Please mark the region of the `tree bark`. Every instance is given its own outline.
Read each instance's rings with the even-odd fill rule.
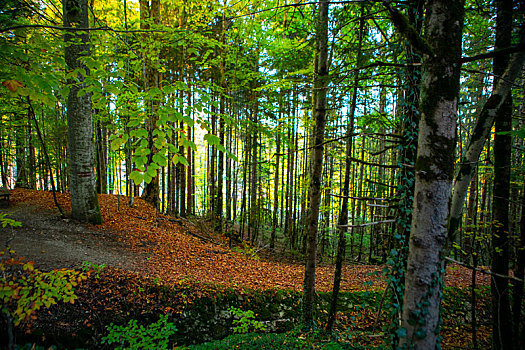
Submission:
[[[16,173],[15,188],[23,187],[24,188],[28,187],[28,181],[26,161],[26,129],[25,125],[24,120],[21,113],[14,112],[15,130],[15,139],[16,169]]]
[[[274,180],[273,206],[273,211],[272,226],[270,240],[270,249],[274,250],[275,244],[276,234],[276,230],[278,222],[278,214],[279,200],[278,196],[279,192],[279,174],[280,160],[281,138],[281,133],[280,126],[278,126],[276,132],[277,132],[276,143],[276,160]],[[280,119],[282,99],[279,102],[279,119]]]
[[[94,148],[91,97],[90,93],[86,93],[79,97],[79,91],[85,87],[85,76],[79,72],[77,82],[69,78],[68,83],[70,87],[67,104],[68,138],[70,174],[69,182],[71,195],[72,217],[76,219],[94,224],[102,223],[99,204],[95,186],[94,165],[95,155]],[[71,30],[67,30],[64,35],[65,49],[65,59],[67,71],[70,72],[76,69],[83,69],[89,76],[89,70],[82,62],[82,57],[89,56],[89,33]],[[88,16],[88,0],[63,0],[63,15],[64,27],[78,27],[85,28],[89,27]]]
[[[311,155],[311,161],[308,214],[306,228],[306,255],[303,300],[303,321],[306,328],[312,328],[314,324],[315,275],[316,263],[317,237],[319,212],[321,192],[321,178],[323,163],[323,144],[325,131],[327,100],[326,100],[329,75],[328,74],[328,21],[329,5],[328,1],[322,1],[319,5],[319,10],[316,28],[316,48],[317,64],[315,64],[313,87],[314,88],[313,99],[313,117],[315,124],[313,131],[313,149]]]
[[[415,192],[403,306],[402,325],[407,334],[400,334],[400,346],[418,349],[435,349],[438,342],[438,333],[443,259],[442,254],[446,239],[446,230],[450,197],[454,170],[455,142],[459,88],[460,65],[458,63],[461,56],[461,44],[464,14],[464,1],[435,0],[426,3],[427,18],[425,31],[425,39],[433,53],[423,55],[423,68],[421,90],[421,99],[417,157],[415,168],[416,173]]]
[[[499,110],[495,123],[494,150],[493,216],[491,229],[492,237],[492,261],[491,268],[492,272],[503,275],[508,275],[510,258],[509,253],[509,209],[512,137],[507,134],[499,134],[503,132],[510,132],[512,123],[512,96],[509,92],[503,99],[503,103]],[[493,349],[512,349],[514,345],[512,321],[510,305],[509,279],[497,276],[493,276],[491,280],[493,335]],[[495,50],[505,48],[511,45],[512,22],[512,1],[496,0],[496,29]],[[493,72],[495,76],[494,87],[496,87],[500,76],[504,73],[509,60],[504,56],[494,57],[493,64]]]
[[[456,233],[461,220],[463,208],[471,178],[484,146],[486,140],[491,130],[496,118],[500,113],[506,97],[509,93],[514,82],[520,73],[525,59],[525,51],[521,51],[513,55],[503,72],[501,72],[501,79],[498,79],[492,90],[491,96],[484,105],[478,117],[458,172],[454,181],[454,188],[451,203],[451,211],[448,232],[449,241],[454,241]],[[520,42],[525,42],[525,25],[520,32]]]
[[[158,110],[160,102],[157,98],[151,98],[145,105],[146,113],[148,116],[146,123],[146,129],[149,135],[149,147],[150,151],[146,168],[152,165],[153,161],[153,157],[158,151],[154,145],[154,137],[153,132],[156,127],[156,123],[158,119]],[[150,23],[160,24],[160,0],[145,0],[139,0],[140,10],[140,25],[141,29],[146,30],[150,29]],[[149,52],[144,55],[144,82],[145,92],[152,88],[159,88],[159,74],[152,61],[151,55]],[[149,183],[146,183],[141,197],[147,202],[156,208],[159,206],[159,192],[160,192],[158,172]],[[145,42],[148,34],[144,34],[143,39]],[[143,49],[145,53],[149,49],[145,47]]]

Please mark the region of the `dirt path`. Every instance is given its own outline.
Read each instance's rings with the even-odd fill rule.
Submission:
[[[57,211],[42,209],[27,203],[18,203],[7,208],[0,208],[1,212],[7,213],[9,218],[22,222],[22,227],[0,227],[0,250],[9,245],[17,254],[35,262],[35,266],[44,271],[56,268],[72,268],[81,266],[85,260],[98,265],[105,264],[109,266],[119,267],[132,270],[141,262],[142,258],[130,253],[122,243],[115,240],[113,234],[108,234],[103,230],[94,230],[76,222],[66,219],[62,219]]]

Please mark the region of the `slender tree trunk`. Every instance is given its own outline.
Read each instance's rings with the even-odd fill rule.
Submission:
[[[415,191],[413,212],[403,307],[402,325],[406,333],[400,340],[400,347],[407,346],[416,349],[434,349],[438,344],[438,331],[440,312],[441,269],[443,264],[442,255],[446,239],[446,230],[451,189],[454,169],[455,141],[459,88],[461,44],[464,15],[464,1],[435,0],[426,3],[427,19],[424,38],[428,46],[423,59],[423,72],[421,90],[421,115],[419,127]]]
[[[97,153],[96,151],[97,159],[97,193],[107,193],[107,169],[108,165],[107,158],[107,131],[104,125],[99,121],[96,124],[96,145]]]
[[[95,154],[94,149],[92,112],[90,92],[78,97],[79,91],[85,86],[83,74],[78,74],[78,81],[68,80],[70,90],[67,103],[68,139],[70,178],[69,184],[71,194],[72,214],[73,218],[95,224],[100,224],[102,220],[98,199],[95,186],[94,167]],[[89,70],[82,62],[82,58],[89,55],[89,36],[87,32],[71,31],[67,30],[64,35],[65,47],[65,59],[68,71],[83,69],[89,76]],[[87,0],[64,0],[63,5],[64,27],[78,27],[85,28],[89,27],[88,16],[88,5]]]
[[[274,249],[275,246],[276,232],[278,221],[279,196],[279,170],[280,162],[281,140],[281,132],[278,126],[277,132],[276,145],[276,161],[274,177],[274,189],[273,198],[272,227],[270,241],[270,249]],[[281,111],[279,108],[279,115]],[[280,114],[279,117],[280,120]]]
[[[513,321],[514,333],[516,337],[514,350],[522,349],[525,344],[525,336],[523,332],[525,332],[525,323],[522,319],[522,308],[524,292],[525,264],[525,188],[522,193],[521,208],[520,232],[519,243],[517,249],[517,260],[515,272],[515,277],[522,281],[515,281],[513,289]]]
[[[354,130],[354,119],[359,78],[356,71],[356,75],[354,82],[352,101],[346,135],[346,149],[345,168],[342,192],[341,207],[337,224],[339,232],[334,277],[333,293],[326,328],[327,332],[332,332],[336,317],[338,296],[340,288],[343,262],[346,254],[346,234],[348,230],[346,226],[348,223],[348,205],[350,185],[350,173],[352,166],[351,157],[352,159],[352,148],[353,142],[351,136]],[[364,20],[360,20],[360,33],[362,33],[362,28]]]
[[[24,120],[21,113],[15,113],[15,129],[16,169],[16,173],[15,188],[20,187],[27,187],[28,183],[27,169],[26,164],[26,129],[25,125]]]
[[[217,191],[215,207],[215,220],[214,231],[217,233],[223,233],[223,202],[224,172],[224,162],[225,140],[225,130],[226,126],[225,119],[225,112],[226,104],[225,97],[226,91],[225,68],[225,54],[222,50],[221,54],[222,58],[220,64],[220,83],[221,87],[219,107],[219,137],[220,149],[218,150]],[[224,13],[223,11],[222,30],[222,42],[225,43],[225,27],[224,29],[225,21]]]
[[[313,117],[315,124],[313,131],[313,149],[311,155],[311,163],[308,216],[306,228],[306,239],[307,243],[303,297],[303,320],[305,327],[310,328],[314,326],[314,313],[315,279],[318,222],[321,191],[321,178],[323,163],[323,147],[326,119],[328,77],[328,20],[329,6],[328,1],[322,1],[319,5],[319,12],[316,27],[316,54],[317,62],[315,66],[313,86],[315,91],[313,102]]]
[[[463,207],[470,181],[476,164],[483,149],[483,146],[491,130],[495,120],[504,104],[514,82],[520,73],[525,59],[525,51],[521,51],[513,55],[503,71],[500,70],[501,80],[497,78],[490,97],[484,105],[478,117],[466,150],[460,165],[459,171],[455,177],[453,194],[451,202],[451,211],[448,231],[449,241],[454,241],[456,232],[461,221]],[[520,34],[520,42],[525,44],[525,27],[522,27]]]
[[[258,119],[259,108],[258,95],[256,89],[258,84],[254,81],[251,93],[252,95],[251,100],[252,104],[251,113],[251,127],[252,131],[251,140],[252,138],[250,151],[251,151],[250,194],[249,226],[249,236],[253,244],[254,243],[258,230],[258,222],[257,217],[258,203],[257,199],[258,195],[258,142],[258,132],[259,134]],[[255,63],[253,68],[254,72],[258,72],[259,68],[259,52],[256,52]]]

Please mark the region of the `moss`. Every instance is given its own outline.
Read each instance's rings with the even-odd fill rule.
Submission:
[[[429,136],[429,142],[433,147],[431,156],[419,156],[416,161],[415,167],[416,171],[420,178],[429,182],[439,180],[453,179],[454,169],[454,157],[455,139],[434,134]]]

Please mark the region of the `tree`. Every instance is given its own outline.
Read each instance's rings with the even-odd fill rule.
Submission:
[[[440,293],[443,263],[442,253],[445,246],[447,229],[448,208],[454,170],[455,140],[459,91],[459,84],[461,49],[464,12],[464,1],[433,0],[426,3],[425,37],[420,37],[413,28],[406,26],[407,21],[397,12],[389,8],[393,21],[407,36],[411,41],[412,45],[422,53],[422,63],[421,98],[417,156],[415,167],[416,175],[413,211],[403,306],[402,325],[407,334],[400,333],[400,346],[408,346],[417,349],[435,349],[437,342],[440,308]]]
[[[87,31],[67,30],[64,35],[65,49],[65,59],[69,77],[68,81],[69,89],[67,104],[68,138],[70,178],[69,185],[71,194],[72,214],[73,218],[95,224],[100,224],[102,220],[95,184],[94,167],[94,149],[91,95],[82,91],[86,86],[84,81],[89,72],[82,59],[89,56],[89,35]],[[64,26],[68,28],[88,28],[88,0],[63,0],[63,16]]]
[[[323,148],[326,120],[326,112],[328,77],[328,1],[322,1],[319,6],[317,23],[316,24],[316,49],[314,65],[313,92],[313,117],[315,125],[312,132],[313,148],[311,155],[311,163],[309,197],[309,204],[306,231],[306,261],[304,283],[303,306],[303,322],[307,328],[313,327],[313,314],[315,290],[315,276],[317,241],[319,211],[321,195],[321,178],[323,163]]]
[[[508,133],[511,129],[512,121],[512,96],[509,92],[504,98],[504,101],[500,109],[495,122],[494,155],[493,211],[492,230],[492,272],[502,275],[507,275],[509,268],[509,242],[509,207],[512,139]],[[509,279],[494,275],[491,281],[493,328],[493,349],[511,349],[514,345],[512,321],[510,306]],[[495,50],[510,47],[512,28],[512,13],[513,1],[496,0],[496,35]],[[504,73],[509,60],[507,56],[498,56],[493,59],[493,73],[495,74],[494,87],[496,87],[500,76]]]
[[[155,137],[154,131],[157,127],[158,115],[160,102],[158,96],[149,97],[145,104],[145,108],[147,113],[146,128],[148,135],[149,150],[148,161],[146,165],[146,172],[154,169],[151,181],[146,182],[142,195],[144,200],[157,208],[160,202],[159,195],[160,188],[159,183],[158,166],[154,161],[154,156],[159,152],[154,141]],[[159,73],[156,68],[158,57],[158,49],[150,47],[143,47],[144,53],[144,84],[145,92],[153,91],[159,88]],[[146,30],[150,29],[150,24],[160,24],[160,0],[140,0],[140,23],[141,29]],[[150,41],[146,32],[143,36],[144,43],[149,43],[154,46],[155,42]]]
[[[334,276],[333,292],[326,328],[328,332],[332,331],[335,321],[337,309],[337,303],[341,280],[343,262],[346,252],[346,238],[348,219],[348,205],[350,190],[350,176],[352,164],[352,151],[355,113],[357,105],[357,98],[359,83],[359,71],[357,70],[354,77],[352,97],[349,113],[346,133],[345,158],[345,168],[343,181],[341,205],[337,224],[339,233]],[[358,37],[357,56],[357,62],[360,61],[365,22],[365,4],[361,3]]]

